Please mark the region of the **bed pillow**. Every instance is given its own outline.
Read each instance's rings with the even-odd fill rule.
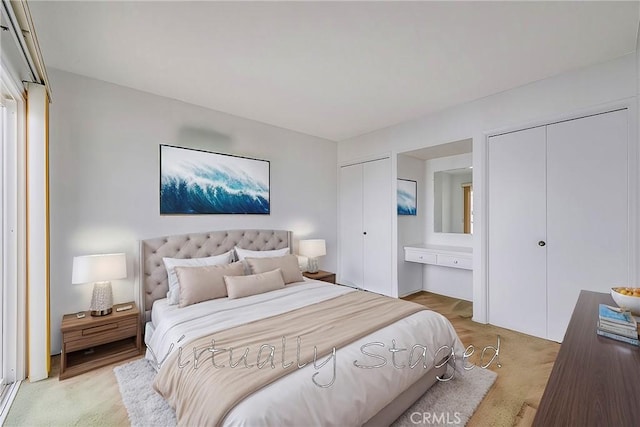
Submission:
[[[253,258],[247,257],[245,260],[249,266],[252,274],[264,273],[270,271],[280,268],[283,276],[284,283],[287,284],[305,281],[299,267],[298,258],[294,255],[286,255],[281,257],[261,258]]]
[[[234,249],[237,255],[238,260],[241,261],[248,257],[256,258],[275,257],[280,257],[286,255],[290,253],[289,247],[284,248],[275,250],[258,251],[243,249],[236,246]]]
[[[224,276],[239,276],[244,274],[244,268],[241,262],[236,262],[231,264],[219,265],[213,265],[194,267],[175,267],[175,271],[179,284],[179,306],[182,307],[213,299],[227,297],[227,291]]]
[[[285,284],[280,269],[258,274],[245,276],[224,276],[229,299],[233,299],[245,297],[284,288]]]
[[[175,305],[179,303],[179,286],[177,277],[175,271],[175,267],[190,267],[212,265],[217,265],[228,264],[232,261],[233,251],[229,251],[223,254],[209,257],[199,258],[163,258],[163,262],[167,271],[169,288],[167,295],[168,305]]]

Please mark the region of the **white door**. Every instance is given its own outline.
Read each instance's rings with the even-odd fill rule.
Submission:
[[[391,278],[392,256],[391,232],[392,228],[392,196],[391,165],[390,158],[364,163],[363,180],[363,222],[364,250],[364,275],[363,288],[370,291],[390,296],[392,295],[392,282]]]
[[[629,284],[629,259],[627,135],[627,109],[549,125],[547,129],[547,236],[548,338],[561,342],[581,289],[609,293],[611,286]]]
[[[545,166],[546,160],[545,137],[545,127],[539,127],[488,138],[488,196],[489,200],[488,257],[489,323],[540,337],[546,336],[547,313],[546,278],[546,223]]]
[[[345,285],[362,288],[364,279],[363,274],[363,236],[363,164],[340,167],[339,208],[339,216],[340,262],[338,278],[338,282]]]

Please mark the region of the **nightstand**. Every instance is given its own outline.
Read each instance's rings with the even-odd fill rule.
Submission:
[[[334,284],[336,283],[336,277],[335,273],[319,270],[319,271],[315,273],[303,272],[303,276],[312,279],[326,282]]]
[[[85,318],[77,318],[76,313],[63,316],[61,328],[62,336],[61,368],[59,378],[60,380],[74,376],[111,363],[140,355],[142,348],[141,342],[140,313],[134,302],[114,305],[112,314],[99,317],[92,317],[89,311],[84,312]],[[116,308],[131,305],[131,309],[118,312]]]

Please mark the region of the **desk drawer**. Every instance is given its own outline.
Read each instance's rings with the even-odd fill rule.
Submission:
[[[472,260],[471,258],[451,256],[445,255],[437,255],[437,264],[443,266],[465,269],[472,269]]]
[[[436,254],[428,253],[419,251],[405,250],[405,260],[410,262],[414,262],[428,264],[436,264],[437,260]]]

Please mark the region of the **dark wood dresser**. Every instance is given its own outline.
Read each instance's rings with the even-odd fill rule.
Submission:
[[[579,297],[533,423],[534,426],[640,426],[640,348],[629,344],[598,336],[596,332],[596,323],[598,319],[598,303],[616,306],[610,295],[582,290]]]

